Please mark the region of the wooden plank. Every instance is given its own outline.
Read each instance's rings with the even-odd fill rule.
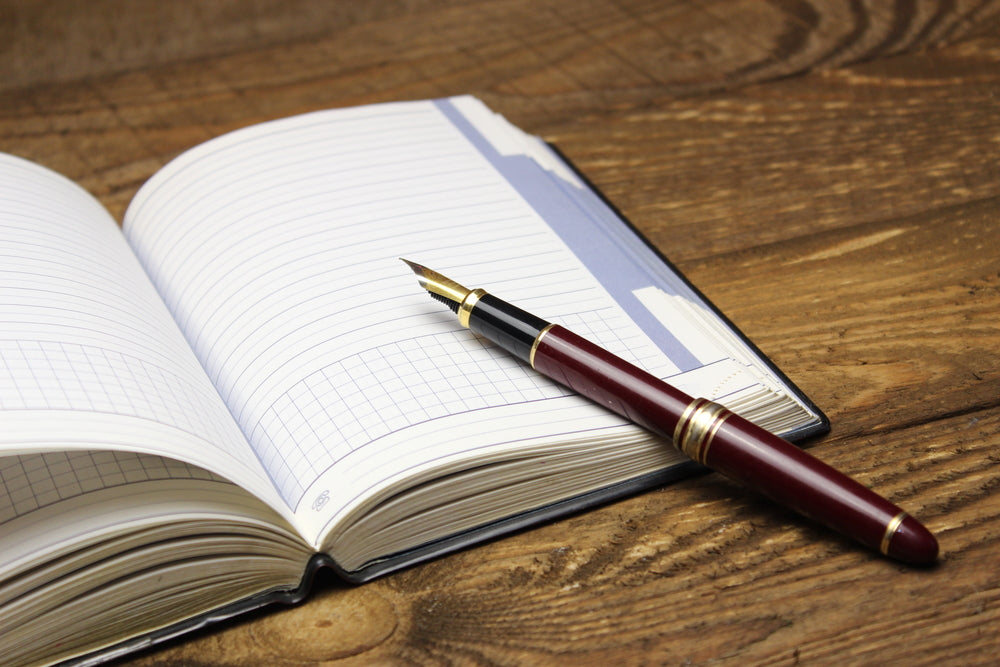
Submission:
[[[920,188],[935,206],[998,194],[992,137],[998,70],[995,63],[996,37],[984,37],[947,49],[742,88],[725,95],[676,98],[672,84],[657,82],[611,52],[626,52],[625,43],[609,45],[575,25],[561,23],[557,10],[538,12],[515,6],[438,10],[424,28],[392,40],[391,23],[375,21],[346,29],[337,38],[243,53],[0,96],[0,142],[8,150],[61,171],[98,195],[119,219],[136,188],[161,164],[191,145],[246,124],[321,107],[475,91],[514,122],[557,143],[673,258],[679,260],[864,220],[876,220],[919,210],[925,196],[912,196]],[[676,9],[652,14],[659,30],[695,21],[701,13]],[[471,42],[458,52],[426,35],[459,35],[465,19]],[[592,23],[617,18],[600,2],[581,13]],[[595,79],[594,67],[579,58],[613,62],[610,72]],[[677,41],[664,41],[664,62],[681,56]],[[526,74],[557,86],[547,93],[521,79]],[[699,76],[711,76],[719,64],[705,60]],[[630,29],[637,19],[619,11],[618,23]],[[634,31],[622,28],[614,35],[618,41]],[[746,52],[745,67],[758,48]],[[581,92],[584,80],[593,92]]]
[[[872,62],[743,88],[710,96],[659,101],[649,107],[610,114],[597,121],[588,118],[541,125],[539,131],[562,148],[663,251],[678,261],[869,222],[888,220],[932,209],[1000,195],[1000,171],[996,158],[996,92],[1000,87],[1000,71],[996,55],[1000,42],[985,38],[959,46]]]
[[[286,81],[335,51],[347,60],[378,57],[386,61],[428,58],[429,51],[454,55],[458,43],[466,54],[500,43],[541,54],[544,64],[571,72],[570,80],[591,90],[622,87],[623,69],[639,71],[644,78],[687,92],[772,78],[959,40],[998,17],[997,3],[967,0],[945,3],[854,3],[843,0],[753,2],[721,0],[678,2],[584,0],[569,7],[557,0],[448,2],[429,0],[371,3],[334,3],[311,0],[219,0],[208,4],[194,0],[176,0],[170,3],[128,0],[97,0],[84,6],[70,0],[35,3],[6,0],[0,3],[0,55],[6,67],[0,90],[69,82],[185,62],[199,62],[244,53],[296,54],[292,60],[279,59],[270,66],[296,65],[281,75]],[[604,71],[611,76],[591,81],[571,75]],[[538,76],[538,62],[532,67],[517,66],[520,75]]]
[[[885,431],[1000,406],[1000,332],[996,312],[1000,287],[998,197],[881,222],[863,224],[681,265],[731,319],[830,413],[836,439],[880,437]]]

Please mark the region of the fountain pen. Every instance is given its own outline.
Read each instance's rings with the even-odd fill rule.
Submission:
[[[708,399],[694,398],[563,327],[547,322],[480,289],[471,290],[432,270],[404,259],[429,295],[451,308],[461,324],[526,362],[537,371],[673,443],[677,449],[703,465],[760,492],[771,499],[899,561],[915,564],[932,564],[938,556],[938,541],[919,521],[863,485],[792,444]]]

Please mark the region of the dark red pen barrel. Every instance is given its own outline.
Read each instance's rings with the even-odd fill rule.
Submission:
[[[730,414],[720,425],[706,454],[705,465],[758,491],[778,502],[888,555],[911,562],[931,562],[937,555],[937,543],[923,527],[920,535],[914,534],[913,519],[904,514],[903,510],[858,482],[777,436],[734,414]],[[897,527],[891,524],[902,514],[901,522]]]
[[[768,496],[782,504],[886,554],[907,562],[930,563],[938,556],[937,540],[918,522],[885,499],[792,444],[713,403],[692,397],[560,326],[552,326],[535,343],[532,360],[535,369],[634,422],[672,441],[699,462]]]
[[[554,325],[547,329],[535,344],[532,364],[535,369],[577,392],[640,425],[670,439],[678,420],[686,407],[694,399],[685,393],[668,385],[657,378],[559,325]]]

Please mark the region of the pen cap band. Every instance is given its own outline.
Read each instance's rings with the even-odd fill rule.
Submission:
[[[706,463],[708,451],[721,425],[733,414],[721,405],[700,397],[691,402],[685,409],[677,423],[673,436],[674,445],[691,458],[702,464]]]

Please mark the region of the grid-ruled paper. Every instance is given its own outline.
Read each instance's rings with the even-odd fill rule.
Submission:
[[[542,378],[509,353],[463,330],[403,339],[366,349],[314,371],[279,396],[253,428],[251,435],[283,496],[298,501],[307,484],[343,457],[395,431],[427,421],[515,403],[529,403],[569,395],[564,387]],[[593,313],[584,313],[568,319],[604,323],[605,340],[616,335],[616,330]],[[621,350],[630,346],[619,338]]]
[[[170,459],[128,452],[102,451],[74,451],[4,457],[0,459],[0,524],[55,503],[103,489],[154,480],[171,479],[220,479],[203,469]]]
[[[252,434],[283,495],[297,501],[306,487],[301,480],[309,482],[341,458],[394,431],[437,418],[511,403],[535,401],[564,394],[558,386],[537,383],[522,364],[505,352],[476,339],[469,346],[466,334],[456,332],[442,335],[418,337],[374,347],[321,368],[295,384],[279,396],[257,424]],[[294,441],[295,445],[283,453],[279,446]]]
[[[256,126],[212,141],[180,157],[142,188],[125,217],[125,232],[194,350],[290,507],[297,506],[305,489],[326,470],[390,432],[434,419],[505,405],[532,405],[565,392],[462,331],[445,308],[421,294],[412,275],[397,258],[404,255],[458,277],[473,276],[500,296],[567,325],[662,375],[677,371],[644,336],[551,229],[477,149],[431,102],[323,112]]]
[[[28,410],[94,412],[148,419],[170,425],[196,438],[223,444],[231,442],[231,455],[236,456],[242,451],[242,442],[232,442],[232,431],[213,408],[215,396],[195,393],[189,384],[173,370],[156,364],[147,359],[104,347],[59,341],[17,339],[0,341],[0,410]]]
[[[255,460],[247,464],[248,445],[111,218],[90,195],[61,176],[18,158],[0,154],[0,454],[66,448],[125,448],[181,458],[231,476],[252,489],[273,496],[273,490]]]

